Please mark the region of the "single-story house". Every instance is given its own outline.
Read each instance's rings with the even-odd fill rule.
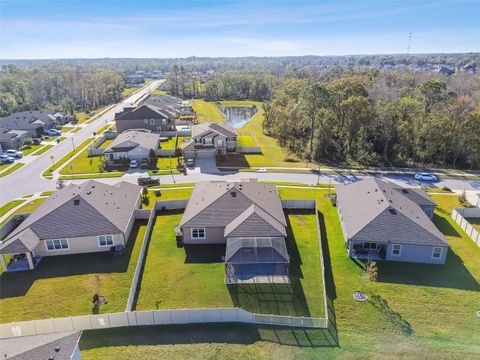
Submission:
[[[0,339],[0,355],[2,359],[21,360],[49,359],[60,360],[81,360],[81,356],[79,344],[82,332],[78,331],[71,331],[67,332],[62,332],[37,335],[14,337],[10,338]]]
[[[119,245],[126,246],[135,218],[135,210],[141,206],[141,188],[136,185],[126,182],[121,182],[113,186],[92,180],[79,185],[71,185],[56,192],[51,196],[32,213],[2,241],[0,248],[0,261],[5,271],[14,271],[24,266],[28,269],[32,269],[36,266],[43,256],[52,256],[107,251],[113,246]],[[25,255],[22,259],[7,266],[4,258],[4,254]]]
[[[15,147],[18,147],[22,141],[29,137],[34,137],[41,136],[45,130],[53,128],[54,126],[63,124],[70,119],[65,112],[45,111],[39,110],[41,111],[24,111],[15,113],[0,119],[0,143],[4,149]]]
[[[137,129],[139,130],[128,130],[118,135],[104,151],[104,157],[109,164],[123,160],[128,161],[134,160],[141,161],[144,159],[149,159],[150,151],[152,148],[155,152],[159,148],[160,140],[159,134],[152,133],[147,130]]]
[[[236,154],[237,150],[237,142],[238,134],[236,129],[225,124],[212,123],[206,122],[192,126],[192,131],[191,140],[182,144],[182,149],[185,159],[194,159],[200,157],[211,157],[220,156],[224,157],[230,154]]]
[[[367,178],[354,183],[336,186],[336,201],[347,248],[350,257],[369,260],[399,261],[420,263],[441,264],[445,263],[449,245],[444,236],[431,221],[435,205],[423,190],[401,188],[396,185],[374,178]]]
[[[289,282],[289,258],[285,241],[287,224],[280,199],[275,184],[265,184],[251,181],[231,182],[222,181],[198,182],[195,186],[177,231],[185,245],[226,244],[225,256],[226,284],[232,284],[250,282],[260,283],[265,282]]]
[[[156,95],[150,95],[143,100],[141,104],[146,104],[162,109],[168,110],[174,113],[178,116],[183,115],[193,115],[193,109],[191,103],[190,103],[179,98],[164,94],[160,94]]]
[[[171,131],[175,131],[175,123],[176,115],[168,111],[146,104],[136,107],[125,107],[123,111],[115,114],[115,120],[117,132],[121,133],[127,130],[135,129],[139,129],[141,128],[151,130],[152,132]]]

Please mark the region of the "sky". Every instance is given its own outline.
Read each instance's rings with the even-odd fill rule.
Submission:
[[[164,58],[198,56],[216,57],[257,56],[336,55],[407,53],[410,32],[412,32],[410,53],[480,52],[480,0],[414,0],[286,1],[277,0],[263,1],[207,1],[117,0],[0,0],[0,59],[98,58],[109,57]]]

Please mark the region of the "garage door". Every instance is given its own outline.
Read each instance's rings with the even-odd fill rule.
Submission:
[[[210,150],[206,151],[197,151],[197,159],[214,159],[215,157],[215,150]]]

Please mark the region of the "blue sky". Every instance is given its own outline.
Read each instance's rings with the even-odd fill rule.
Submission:
[[[468,0],[432,1],[428,0],[408,1],[381,0],[373,1],[209,1],[115,0],[0,0],[0,57],[4,59],[23,58],[167,57],[208,56],[271,56],[294,55],[331,55],[405,53],[408,45],[408,34],[412,32],[411,53],[439,52],[480,52],[480,0]]]

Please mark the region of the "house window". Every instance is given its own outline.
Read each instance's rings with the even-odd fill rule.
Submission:
[[[154,125],[155,124],[155,120],[154,119],[150,119],[150,125]]]
[[[398,244],[393,244],[392,247],[391,255],[394,256],[399,256],[401,255],[401,251],[402,245]]]
[[[364,244],[364,248],[367,249],[376,250],[377,248],[377,244],[372,242],[365,242]]]
[[[147,124],[148,124],[148,119],[144,119],[144,123]]]
[[[212,144],[212,139],[210,138],[206,138],[202,140],[204,141],[204,144]]]
[[[432,258],[435,259],[440,259],[442,255],[442,248],[440,247],[434,247],[432,253]]]
[[[163,125],[166,125],[166,119],[163,119],[162,121]]]
[[[114,243],[113,239],[113,235],[100,235],[99,237],[98,235],[99,246],[101,247],[108,246],[112,246]]]
[[[68,239],[57,239],[53,240],[45,240],[47,251],[66,250],[70,249],[69,248],[69,246]]]
[[[205,239],[205,229],[203,228],[193,228],[191,231],[191,235],[192,239]]]

